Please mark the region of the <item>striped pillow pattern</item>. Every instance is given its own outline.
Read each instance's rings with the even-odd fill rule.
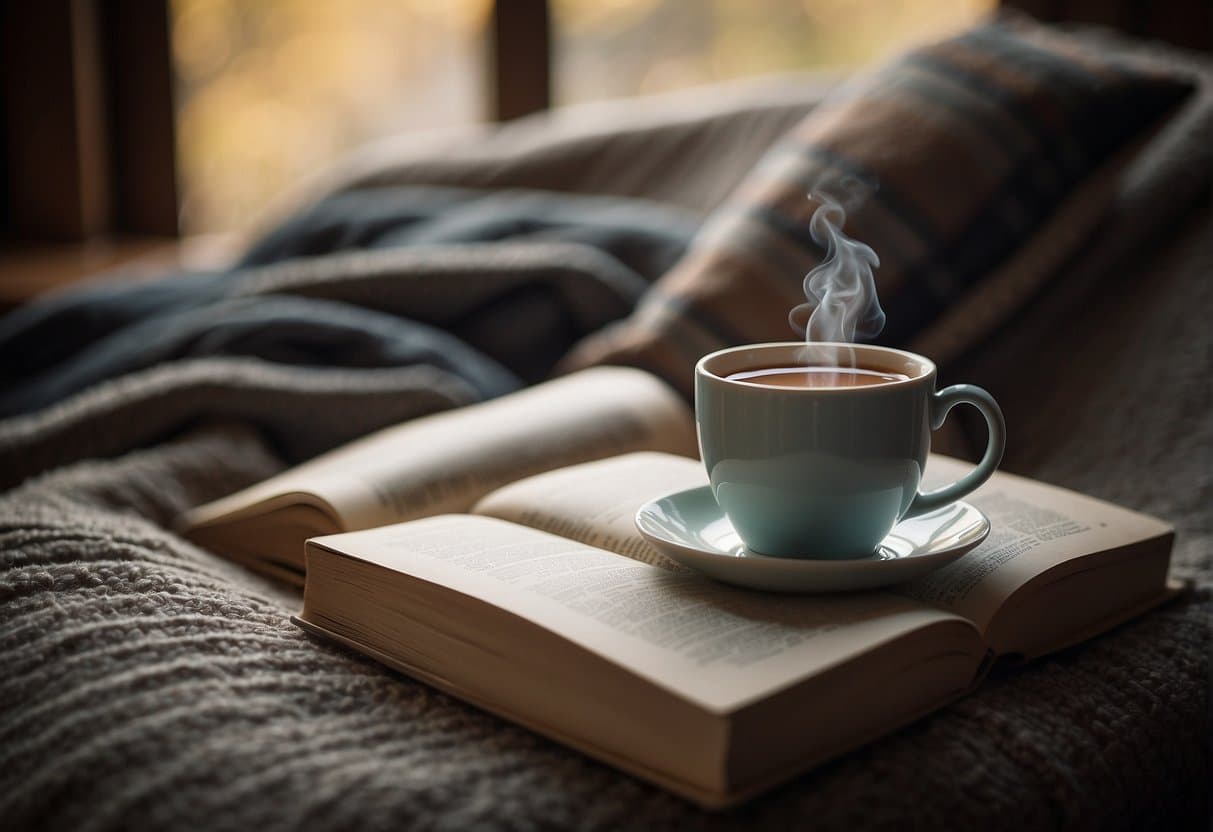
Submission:
[[[876,284],[889,321],[877,342],[893,345],[933,344],[937,352],[955,354],[1012,314],[1082,242],[1097,222],[1108,190],[1091,187],[1192,90],[1191,82],[1138,63],[1101,55],[1082,41],[1018,15],[1003,14],[956,37],[913,51],[823,103],[770,152],[730,198],[713,213],[682,260],[656,284],[631,316],[586,339],[566,358],[566,369],[600,363],[630,364],[649,368],[689,394],[693,364],[702,354],[728,345],[797,338],[787,321],[789,310],[803,302],[802,279],[825,254],[808,234],[809,219],[818,204],[808,192],[846,180],[866,183],[867,197],[849,213],[845,233],[872,246],[881,259]],[[964,300],[968,321],[951,321],[952,334],[930,331],[952,305]],[[986,300],[981,294],[986,281],[999,286]]]

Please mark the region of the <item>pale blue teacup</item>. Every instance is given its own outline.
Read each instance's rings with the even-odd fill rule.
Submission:
[[[708,354],[697,363],[695,374],[696,415],[700,450],[717,501],[748,548],[762,554],[787,557],[854,558],[871,556],[900,519],[934,510],[964,497],[986,481],[999,464],[1005,447],[1005,425],[1000,409],[990,393],[971,385],[955,385],[936,391],[936,366],[927,358],[905,351],[867,345],[817,344],[809,354],[804,342],[745,345]],[[975,405],[987,421],[990,436],[983,458],[971,472],[953,484],[925,493],[918,492],[930,448],[931,432],[941,426],[951,407],[960,403]],[[899,375],[906,379],[866,386],[797,389],[726,378],[748,370],[811,364],[822,349],[866,370]]]

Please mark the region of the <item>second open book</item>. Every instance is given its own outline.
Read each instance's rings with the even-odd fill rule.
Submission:
[[[368,529],[313,538],[306,545],[307,584],[299,624],[492,711],[711,807],[728,805],[928,712],[975,686],[997,657],[1031,658],[1086,638],[1166,599],[1171,530],[1152,518],[1054,487],[1000,473],[969,499],[990,517],[994,531],[980,547],[924,579],[887,591],[837,596],[780,596],[724,587],[675,566],[640,537],[633,524],[634,511],[654,496],[707,482],[701,463],[681,455],[694,450],[693,424],[686,406],[655,380],[635,370],[594,370],[509,398],[391,429],[191,515],[195,537],[291,577],[302,564],[289,550],[314,530]],[[953,480],[966,464],[932,456],[927,483]]]

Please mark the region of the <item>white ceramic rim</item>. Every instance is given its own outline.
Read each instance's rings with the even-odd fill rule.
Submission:
[[[708,365],[739,352],[795,349],[809,346],[808,341],[791,342],[769,342],[734,346],[715,351],[700,358],[695,367],[696,376],[701,375],[712,381],[734,386],[792,395],[844,395],[871,392],[922,383],[935,377],[937,370],[935,363],[924,356],[909,351],[874,345],[839,342],[812,342],[813,346],[845,348],[897,358],[902,362],[900,366],[915,365],[920,371],[906,379],[879,384],[848,387],[786,388],[743,380],[729,379]],[[906,375],[902,370],[885,367],[884,371],[891,371]],[[743,371],[743,366],[726,371],[730,373]],[[863,367],[867,369],[882,369]]]

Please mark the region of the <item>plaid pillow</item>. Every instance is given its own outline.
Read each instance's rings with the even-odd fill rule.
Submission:
[[[732,196],[709,219],[684,258],[657,283],[630,317],[586,338],[565,358],[565,370],[604,362],[649,368],[689,395],[694,362],[704,353],[732,344],[792,339],[788,311],[805,301],[801,281],[824,255],[807,231],[816,204],[807,194],[822,182],[850,178],[877,184],[865,201],[850,212],[844,231],[875,249],[882,262],[875,276],[888,321],[877,342],[920,349],[941,361],[954,356],[1005,320],[1082,244],[1100,218],[1115,173],[1145,135],[1192,90],[1189,82],[1141,64],[1099,54],[1095,47],[1017,14],[1005,14],[954,37],[909,53],[818,107],[769,153]]]

